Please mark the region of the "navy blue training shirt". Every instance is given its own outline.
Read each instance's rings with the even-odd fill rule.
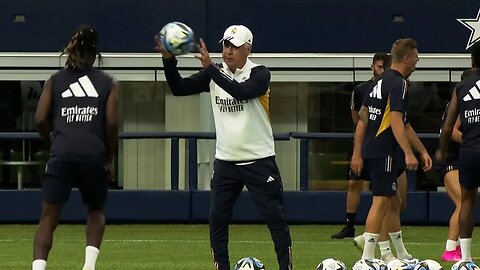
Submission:
[[[113,78],[97,68],[91,67],[83,70],[77,70],[63,69],[51,76],[53,98],[51,112],[53,127],[53,136],[52,145],[50,151],[50,161],[66,161],[88,163],[106,163],[105,120],[106,102],[113,85]]]
[[[364,101],[366,96],[371,92],[372,85],[374,81],[375,80],[371,79],[369,81],[363,82],[355,87],[352,93],[351,100],[351,110],[354,110],[359,111]]]
[[[462,139],[461,150],[469,150],[471,151],[480,152],[480,70],[476,70],[456,86],[456,93],[459,106],[458,108],[461,121],[462,133]]]
[[[362,154],[363,158],[373,158],[377,159],[398,154],[402,152],[394,136],[391,126],[390,112],[395,111],[401,112],[405,123],[406,119],[407,97],[407,82],[398,71],[390,69],[380,75],[373,83],[369,93],[364,100],[363,106],[367,107],[369,117],[362,149]]]

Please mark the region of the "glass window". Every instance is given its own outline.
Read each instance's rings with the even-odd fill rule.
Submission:
[[[282,58],[267,58],[273,66],[279,60],[281,69],[272,71],[270,117],[274,133],[303,132],[326,132],[351,133],[353,129],[350,111],[350,101],[353,88],[362,80],[367,80],[372,72],[368,69],[355,69],[360,66],[369,67],[370,56],[357,59],[353,67],[350,58],[336,57],[319,59],[299,57],[281,65]],[[120,81],[120,132],[166,132],[185,131],[214,132],[214,124],[209,93],[184,97],[176,97],[171,94],[161,69],[157,69],[158,59],[151,59],[147,56],[112,58],[111,69],[105,69]],[[119,139],[115,181],[111,188],[170,190],[171,183],[170,139]],[[54,72],[55,67],[50,65],[51,69],[9,71],[4,72],[0,82],[0,132],[36,132],[34,115],[44,79]],[[441,116],[452,89],[461,74],[460,70],[438,70],[437,64],[432,65],[433,70],[427,70],[430,66],[415,72],[409,90],[408,116],[411,124],[417,133],[438,133]],[[310,190],[346,190],[348,183],[349,162],[353,143],[352,138],[334,138],[330,139],[310,139],[308,150],[308,181]],[[300,154],[299,141],[291,137],[290,141],[275,141],[277,163],[282,175],[285,190],[299,190]],[[41,140],[4,140],[0,141],[0,161],[41,161],[45,163],[48,159],[48,151]],[[198,184],[199,189],[208,190],[215,150],[215,140],[198,140],[197,154]],[[188,141],[179,139],[179,189],[188,189]],[[433,172],[425,173],[418,171],[413,177],[418,190],[433,190],[442,183]],[[25,167],[23,177],[25,187],[39,188],[44,169],[43,164]],[[14,166],[1,165],[0,170],[0,188],[17,188],[18,169]],[[180,72],[186,76],[197,70],[197,59],[181,58],[189,68]],[[421,139],[431,155],[437,147],[437,139]],[[300,72],[285,70],[284,66],[299,66],[312,65],[311,70]],[[125,68],[134,62],[138,70]],[[363,58],[366,64],[360,63]]]
[[[349,133],[353,131],[353,127],[350,110],[351,93],[354,87],[353,83],[343,83],[308,83],[308,90],[309,101],[308,106],[308,132],[330,132]],[[309,189],[315,190],[322,189],[331,189],[335,190],[346,189],[349,169],[349,158],[353,144],[351,139],[312,139],[309,143],[308,163],[309,173]]]
[[[47,149],[41,140],[12,140],[0,139],[0,149],[1,153],[0,160],[0,188],[18,188],[18,178],[21,177],[21,181],[24,187],[39,187],[41,178],[44,168],[48,153]],[[35,132],[34,115],[37,103],[42,91],[42,86],[43,82],[35,81],[0,81],[0,132]],[[20,165],[16,162],[24,161],[24,165]],[[41,161],[40,163],[35,161]]]
[[[308,83],[308,90],[309,99],[308,108],[308,132],[352,132],[352,123],[349,105],[353,83]],[[316,139],[309,142],[309,186],[313,189],[346,189],[349,167],[349,161],[353,144],[352,139]],[[411,124],[417,133],[438,133],[440,125],[440,120],[446,104],[450,98],[451,92],[455,84],[450,82],[412,82],[409,88],[408,116]],[[420,170],[410,178],[411,181],[416,181],[416,189],[421,190],[436,190],[437,186],[443,184],[438,178],[433,170],[427,173]],[[432,157],[437,147],[437,140],[429,139],[421,139]]]
[[[165,149],[167,141],[164,139],[131,139],[127,140],[119,140],[118,166],[118,185],[126,189],[165,189],[164,179],[170,179],[165,172],[165,167],[166,159]],[[165,132],[165,83],[126,81],[119,81],[120,97],[119,96],[120,105],[120,132]]]

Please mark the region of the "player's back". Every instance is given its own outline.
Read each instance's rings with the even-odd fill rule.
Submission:
[[[462,135],[462,143],[461,148],[480,152],[480,70],[474,70],[472,74],[465,78],[462,82],[457,85],[456,92],[459,103],[459,113],[461,121]]]
[[[393,155],[401,151],[391,129],[391,112],[396,111],[401,112],[405,117],[407,102],[407,86],[406,81],[398,71],[391,69],[386,71],[378,78],[373,82],[370,93],[366,97],[363,105],[368,108],[368,120],[364,142],[362,149],[362,154],[364,158],[383,158],[389,155]]]
[[[102,71],[96,68],[90,68],[81,70],[62,69],[51,77],[53,97],[52,110],[53,135],[52,146],[50,152],[50,159],[57,161],[68,161],[94,163],[95,162],[105,162],[105,119],[106,101],[112,87],[113,79]]]
[[[366,97],[370,92],[373,85],[374,79],[369,80],[361,83],[355,87],[352,93],[351,102],[351,110],[359,111]]]

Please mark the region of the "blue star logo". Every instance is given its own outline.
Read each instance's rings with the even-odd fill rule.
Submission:
[[[474,19],[457,19],[457,21],[458,21],[466,27],[471,30],[470,38],[469,39],[466,48],[467,49],[469,48],[478,41],[480,40],[480,8],[477,15],[478,16]]]

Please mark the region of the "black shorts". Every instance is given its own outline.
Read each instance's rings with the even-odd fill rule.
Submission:
[[[42,185],[43,199],[46,202],[54,204],[64,204],[69,198],[69,196],[73,187],[78,187],[81,194],[83,203],[87,205],[98,206],[102,205],[106,201],[108,190],[108,179],[106,170],[104,165],[70,162],[48,162]]]
[[[353,173],[351,169],[349,171],[349,180],[355,181],[359,181],[363,180],[365,181],[369,181],[370,179],[369,175],[365,167],[366,166],[364,166],[361,172],[360,176],[359,176],[354,173]]]
[[[470,190],[479,187],[480,181],[480,153],[476,152],[471,152],[463,151],[460,155],[460,161],[459,172],[460,184],[465,188]]]
[[[440,162],[435,160],[434,163],[434,168],[439,178],[443,183],[444,179],[444,176],[450,171],[455,170],[459,170],[459,162],[458,160],[454,161]]]
[[[404,172],[406,167],[404,160],[402,160],[390,156],[380,159],[364,159],[365,167],[369,174],[371,183],[372,191],[372,196],[392,196],[396,194],[397,188],[397,178]]]

